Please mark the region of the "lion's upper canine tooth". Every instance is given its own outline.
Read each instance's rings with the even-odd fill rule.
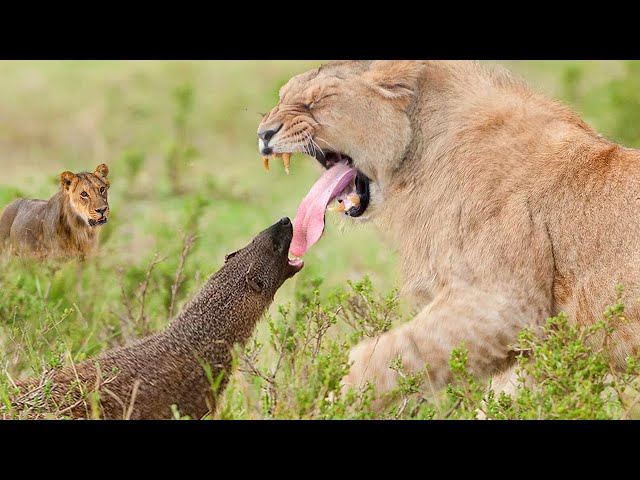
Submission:
[[[265,157],[267,156],[263,157],[263,164],[266,172],[269,172],[269,157]]]
[[[356,206],[360,205],[360,198],[358,194],[353,193],[353,194],[348,195],[347,198],[354,206]]]
[[[339,203],[333,206],[328,207],[327,210],[337,213],[341,213],[345,211],[344,201]]]
[[[283,153],[282,156],[283,161],[286,173],[289,174],[290,170],[290,161],[291,153]]]

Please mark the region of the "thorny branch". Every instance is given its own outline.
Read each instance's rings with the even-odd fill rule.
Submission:
[[[197,238],[197,234],[185,234],[183,237],[183,245],[178,265],[173,283],[171,287],[171,299],[169,309],[169,318],[173,318],[178,290],[184,281],[183,273],[186,259]]]
[[[148,288],[151,275],[156,266],[167,259],[167,257],[159,258],[158,254],[156,253],[155,257],[148,269],[146,274],[145,279],[141,285],[140,304],[140,310],[137,319],[136,324],[142,324],[143,328],[143,334],[145,335],[149,333],[148,324],[148,318],[144,315],[145,301],[146,293]]]

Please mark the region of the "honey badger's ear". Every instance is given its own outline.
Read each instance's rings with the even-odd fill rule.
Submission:
[[[249,287],[257,293],[259,293],[263,290],[264,286],[262,281],[258,278],[252,275],[253,264],[251,264],[248,269],[245,276],[246,283],[250,286]]]
[[[229,253],[230,254],[225,255],[224,259],[225,263],[236,255],[239,251],[240,250]]]
[[[368,83],[379,93],[385,98],[397,100],[405,100],[407,104],[409,100],[414,94],[416,90],[419,76],[423,68],[423,64],[417,61],[399,60],[379,60],[372,63],[368,71],[365,72],[363,76]]]
[[[68,171],[66,171],[60,174],[60,182],[63,188],[67,189],[68,190],[76,176],[72,172]]]

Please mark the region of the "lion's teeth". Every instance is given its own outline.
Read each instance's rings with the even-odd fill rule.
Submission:
[[[353,194],[348,195],[347,198],[354,206],[356,206],[360,205],[360,198],[358,194],[353,193]]]
[[[263,157],[263,164],[266,172],[269,172],[269,157],[265,157],[267,156]]]
[[[341,213],[345,211],[344,201],[337,204],[329,207],[328,206],[327,210],[337,213]]]
[[[291,153],[283,153],[282,156],[283,161],[286,173],[289,174],[290,170],[290,161]]]

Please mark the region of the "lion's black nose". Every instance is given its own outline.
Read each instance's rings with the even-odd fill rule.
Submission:
[[[266,147],[267,144],[274,135],[282,128],[283,124],[281,124],[276,128],[268,128],[264,130],[259,130],[258,133],[258,137],[263,140],[263,141]]]
[[[99,208],[94,210],[104,216],[104,211],[105,213],[108,207],[102,207],[104,208]]]

